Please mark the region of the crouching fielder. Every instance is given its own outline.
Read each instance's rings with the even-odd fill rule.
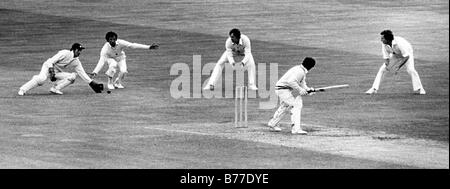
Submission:
[[[103,67],[106,62],[108,65],[108,69],[105,74],[108,76],[108,83],[107,85],[108,89],[123,88],[122,81],[124,78],[126,73],[128,73],[127,69],[125,52],[123,50],[127,48],[138,49],[156,49],[160,46],[158,44],[146,45],[135,43],[131,43],[122,39],[118,39],[118,35],[114,32],[111,31],[106,34],[105,38],[107,42],[106,42],[101,50],[99,60],[97,65],[91,74],[94,78]],[[116,79],[113,79],[117,71],[117,67],[119,70]]]
[[[229,31],[229,36],[225,43],[225,51],[220,58],[216,64],[214,68],[210,78],[207,84],[202,90],[214,90],[216,83],[221,75],[225,63],[230,63],[233,67],[238,66],[248,70],[248,89],[253,90],[258,90],[255,83],[256,75],[255,61],[251,52],[251,45],[249,37],[241,33],[239,29],[235,28]],[[241,61],[235,61],[240,60]]]
[[[423,87],[419,75],[414,66],[414,58],[412,45],[405,39],[398,36],[394,36],[391,30],[385,30],[380,33],[381,37],[382,47],[382,52],[384,63],[379,69],[372,86],[365,94],[375,94],[379,90],[380,84],[385,73],[394,69],[394,74],[398,74],[397,73],[401,67],[406,66],[406,72],[410,75],[412,82],[413,90],[419,92],[417,93],[422,95],[427,94]]]
[[[28,91],[38,86],[42,86],[48,78],[54,83],[50,90],[51,93],[62,95],[61,90],[69,85],[74,83],[76,78],[77,74],[87,83],[92,87],[94,85],[98,85],[88,76],[83,68],[81,63],[78,58],[84,48],[78,43],[74,43],[70,50],[62,50],[52,57],[43,63],[40,73],[38,75],[34,75],[31,80],[26,83],[20,87],[18,94],[21,96],[25,95]],[[75,73],[65,72],[62,70],[73,68],[77,72]]]
[[[306,57],[303,61],[301,65],[294,66],[285,73],[279,80],[276,84],[276,88],[275,92],[281,101],[280,106],[274,114],[272,119],[268,123],[268,125],[272,131],[281,131],[281,128],[279,127],[279,123],[285,114],[289,111],[291,112],[291,121],[293,124],[291,131],[292,134],[307,134],[307,132],[301,129],[301,110],[303,105],[301,96],[307,95],[309,91],[314,91],[314,89],[307,86],[306,83],[306,75],[315,65],[315,60],[310,57]]]

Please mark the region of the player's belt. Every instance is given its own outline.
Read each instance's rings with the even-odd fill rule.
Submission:
[[[276,85],[275,90],[281,90],[286,89],[291,90],[294,88],[287,86],[277,86]]]

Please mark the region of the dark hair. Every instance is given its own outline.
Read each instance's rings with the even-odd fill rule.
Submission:
[[[114,32],[110,31],[106,33],[105,38],[107,42],[109,38],[113,37],[118,38],[118,35]]]
[[[241,35],[241,33],[239,29],[235,28],[234,27],[231,31],[230,29],[229,35],[233,34],[237,39],[240,39]]]
[[[77,49],[80,50],[84,49],[86,48],[82,46],[82,45],[78,43],[74,43],[71,48],[70,50],[72,51]]]
[[[316,62],[315,61],[313,58],[309,57],[305,57],[302,63],[303,67],[304,67],[308,70],[309,70],[314,67]]]
[[[391,30],[385,30],[383,31],[379,34],[383,35],[386,40],[391,41],[394,39],[394,36]]]

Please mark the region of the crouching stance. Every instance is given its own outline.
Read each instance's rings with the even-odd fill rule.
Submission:
[[[62,50],[52,57],[43,63],[40,73],[38,75],[34,75],[31,80],[26,83],[20,87],[18,94],[22,96],[26,94],[30,90],[38,86],[42,86],[46,81],[49,78],[53,85],[50,89],[50,93],[58,94],[62,95],[64,93],[60,91],[69,85],[74,83],[77,75],[78,75],[87,83],[93,88],[96,93],[99,89],[94,88],[99,88],[103,85],[95,82],[88,76],[83,68],[81,63],[78,58],[84,48],[78,43],[74,43],[70,50]],[[65,72],[64,70],[69,68],[73,68],[76,73]]]
[[[301,129],[301,110],[303,105],[301,96],[314,93],[308,93],[315,90],[311,88],[306,85],[306,75],[315,65],[315,60],[307,56],[303,61],[301,65],[294,66],[285,73],[279,80],[276,84],[276,88],[275,92],[280,99],[281,102],[279,107],[274,114],[272,119],[268,123],[268,125],[272,131],[279,131],[283,130],[279,127],[279,123],[285,114],[290,111],[291,115],[292,128],[291,131],[292,134],[307,134],[307,132]]]
[[[207,84],[202,90],[214,90],[216,83],[221,76],[223,67],[226,62],[230,63],[233,67],[238,66],[248,70],[248,89],[253,90],[258,90],[255,83],[256,77],[256,73],[255,62],[253,56],[251,52],[251,45],[249,37],[241,33],[239,29],[235,28],[229,31],[229,36],[225,43],[225,51],[220,58],[216,64],[214,68],[210,78]]]
[[[108,69],[105,74],[108,76],[108,83],[107,85],[108,89],[124,88],[122,81],[124,78],[126,73],[128,73],[127,69],[126,58],[125,52],[123,50],[127,48],[138,49],[156,49],[160,46],[158,44],[146,45],[135,43],[131,43],[122,39],[118,39],[118,35],[114,32],[111,31],[106,34],[105,38],[107,42],[103,46],[100,53],[100,57],[97,65],[91,74],[94,78],[103,67],[106,62],[108,65]],[[115,79],[112,79],[115,77],[118,67],[119,71]]]

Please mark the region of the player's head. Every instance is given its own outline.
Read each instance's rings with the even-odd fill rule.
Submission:
[[[391,30],[385,30],[380,33],[381,37],[381,42],[384,44],[389,44],[394,40],[394,36]]]
[[[307,69],[308,71],[312,69],[315,65],[315,63],[316,63],[314,58],[309,57],[305,57],[302,63],[303,67]]]
[[[78,57],[81,53],[82,49],[84,49],[86,48],[81,45],[82,44],[76,43],[74,43],[71,48],[70,50],[73,51],[74,55],[74,57]]]
[[[109,31],[111,32],[107,32],[105,36],[106,41],[113,47],[115,47],[117,38],[118,38],[118,36],[115,32]]]
[[[234,27],[231,31],[230,29],[229,35],[231,39],[233,42],[234,43],[239,43],[240,37],[241,37],[241,33],[239,29],[235,28]]]

